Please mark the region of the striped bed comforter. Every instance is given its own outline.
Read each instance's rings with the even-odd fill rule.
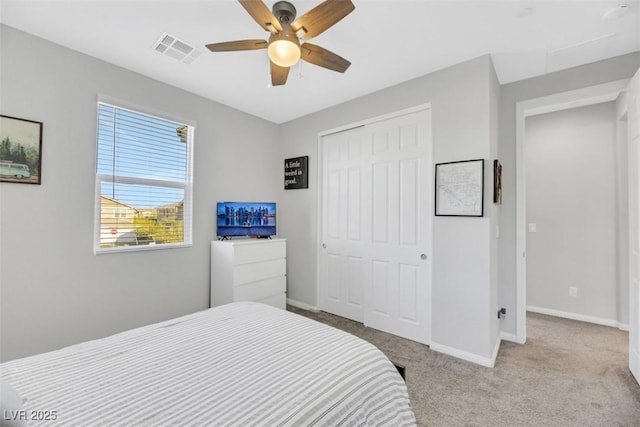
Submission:
[[[412,426],[416,423],[409,401],[406,386],[392,363],[374,346],[354,336],[295,314],[257,303],[239,302],[211,309],[50,352],[0,364],[0,375],[20,394],[29,425],[64,426],[279,426]],[[44,420],[46,412],[55,413],[55,419]]]

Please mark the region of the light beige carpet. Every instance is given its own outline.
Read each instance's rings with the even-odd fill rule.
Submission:
[[[314,313],[290,307],[290,310],[349,332],[372,343],[385,352],[390,359],[406,366],[406,380],[414,411],[421,426],[640,426],[640,388],[628,370],[628,333],[612,328],[532,313],[527,316],[528,340],[525,345],[503,342],[494,368],[486,368],[432,351],[426,346],[365,327],[359,323],[325,313]]]

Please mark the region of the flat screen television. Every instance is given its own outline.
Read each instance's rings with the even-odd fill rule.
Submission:
[[[248,237],[269,238],[276,234],[276,204],[272,202],[217,202],[217,234],[218,238],[223,239],[240,236]]]

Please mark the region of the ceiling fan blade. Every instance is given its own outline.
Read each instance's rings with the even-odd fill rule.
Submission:
[[[330,51],[319,46],[308,43],[303,43],[301,46],[301,59],[313,64],[338,72],[343,73],[348,69],[351,64],[349,61]]]
[[[206,46],[210,51],[215,52],[235,51],[263,49],[267,48],[268,44],[266,40],[256,39],[250,40],[244,40],[232,41],[217,43],[207,44]]]
[[[273,33],[279,32],[283,29],[278,20],[264,3],[260,0],[238,0],[240,3],[256,22],[264,29]]]
[[[350,0],[326,0],[296,20],[291,24],[291,28],[296,32],[298,36],[304,40],[310,39],[320,34],[335,24],[346,16],[356,8]]]
[[[274,86],[284,85],[286,83],[290,67],[281,67],[277,65],[270,61],[270,64],[272,84]]]

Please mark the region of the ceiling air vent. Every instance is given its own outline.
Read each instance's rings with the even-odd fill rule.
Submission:
[[[165,32],[161,35],[156,43],[155,42],[154,49],[158,52],[167,55],[184,63],[191,64],[201,53],[201,52],[180,39]]]

